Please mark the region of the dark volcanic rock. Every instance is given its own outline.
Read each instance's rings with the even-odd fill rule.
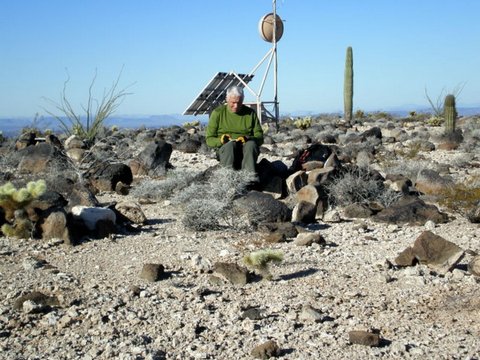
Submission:
[[[408,196],[402,198],[387,208],[381,211],[372,218],[375,220],[381,222],[396,224],[406,224],[424,225],[429,220],[430,220],[438,224],[448,222],[448,215],[440,212],[436,206],[427,204],[422,200],[414,196]]]

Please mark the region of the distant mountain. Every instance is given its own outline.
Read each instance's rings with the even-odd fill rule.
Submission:
[[[197,120],[204,122],[208,121],[208,116],[186,116],[178,114],[167,114],[163,115],[119,115],[106,119],[105,126],[111,126],[115,125],[121,128],[140,128],[138,127],[155,128],[176,125],[180,125],[187,122],[191,122]],[[0,118],[0,130],[4,136],[10,137],[18,135],[21,129],[28,127],[35,127],[42,130],[51,129],[56,131],[61,129],[58,122],[55,118],[49,116],[47,117],[40,117],[35,120],[27,117]]]

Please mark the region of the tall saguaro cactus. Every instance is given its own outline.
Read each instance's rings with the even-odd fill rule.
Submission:
[[[353,58],[352,47],[348,47],[346,51],[345,71],[344,76],[344,119],[349,122],[352,120],[353,108]]]
[[[445,129],[445,134],[450,134],[455,132],[455,122],[457,114],[456,109],[455,96],[451,94],[450,94],[445,97],[444,106]]]

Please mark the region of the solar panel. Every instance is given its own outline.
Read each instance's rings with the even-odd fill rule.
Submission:
[[[251,74],[238,74],[222,72],[218,72],[184,112],[183,115],[188,115],[209,114],[217,107],[225,102],[226,90],[231,86],[235,86],[244,87],[244,84],[239,79],[240,77],[246,85],[255,76]]]

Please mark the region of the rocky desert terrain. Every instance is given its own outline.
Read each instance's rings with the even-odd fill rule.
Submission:
[[[267,175],[257,191],[245,191],[241,197],[262,193],[289,208],[291,218],[250,226],[225,226],[199,230],[183,221],[187,206],[175,202],[174,193],[185,191],[188,184],[169,193],[141,190],[150,181],[160,188],[171,172],[200,173],[216,167],[217,161],[202,143],[202,127],[124,130],[105,133],[102,141],[89,150],[71,145],[61,138],[58,151],[68,154],[69,169],[60,172],[51,157],[54,151],[32,152],[39,144],[3,144],[2,183],[47,179],[47,189],[55,189],[67,201],[62,206],[70,235],[46,236],[47,230],[32,238],[0,237],[0,359],[247,359],[276,357],[286,359],[480,359],[480,262],[479,199],[474,197],[480,187],[480,118],[472,117],[457,120],[463,138],[445,138],[442,127],[428,125],[424,119],[368,118],[348,126],[335,117],[313,119],[311,126],[299,130],[293,123],[282,124],[279,133],[271,129],[266,135],[259,163],[292,166],[296,154],[314,143],[328,144],[337,158],[335,166],[321,172],[326,175],[313,181],[313,189],[332,188],[329,184],[341,182],[341,175],[330,175],[335,167],[366,168],[382,177],[379,181],[401,198],[408,196],[431,208],[415,207],[381,216],[394,207],[395,201],[382,205],[375,199],[353,204],[334,203],[331,197],[316,198],[313,219],[300,204],[303,177],[318,168],[325,169],[325,160],[282,177],[281,187],[271,185]],[[127,222],[106,231],[81,232],[88,226],[77,219],[69,225],[73,206],[87,204],[58,179],[91,173],[100,158],[103,164],[122,163],[132,171],[130,184],[105,186],[101,176],[84,176],[91,192],[90,206],[114,209],[119,203],[137,207],[144,218]],[[258,269],[245,265],[244,256],[265,248],[281,252],[284,260],[269,264],[270,279],[264,279]],[[157,140],[173,146],[169,153],[156,153],[164,162],[147,162],[144,150]],[[473,208],[466,208],[453,196],[453,205],[444,199],[462,183],[473,197]]]

